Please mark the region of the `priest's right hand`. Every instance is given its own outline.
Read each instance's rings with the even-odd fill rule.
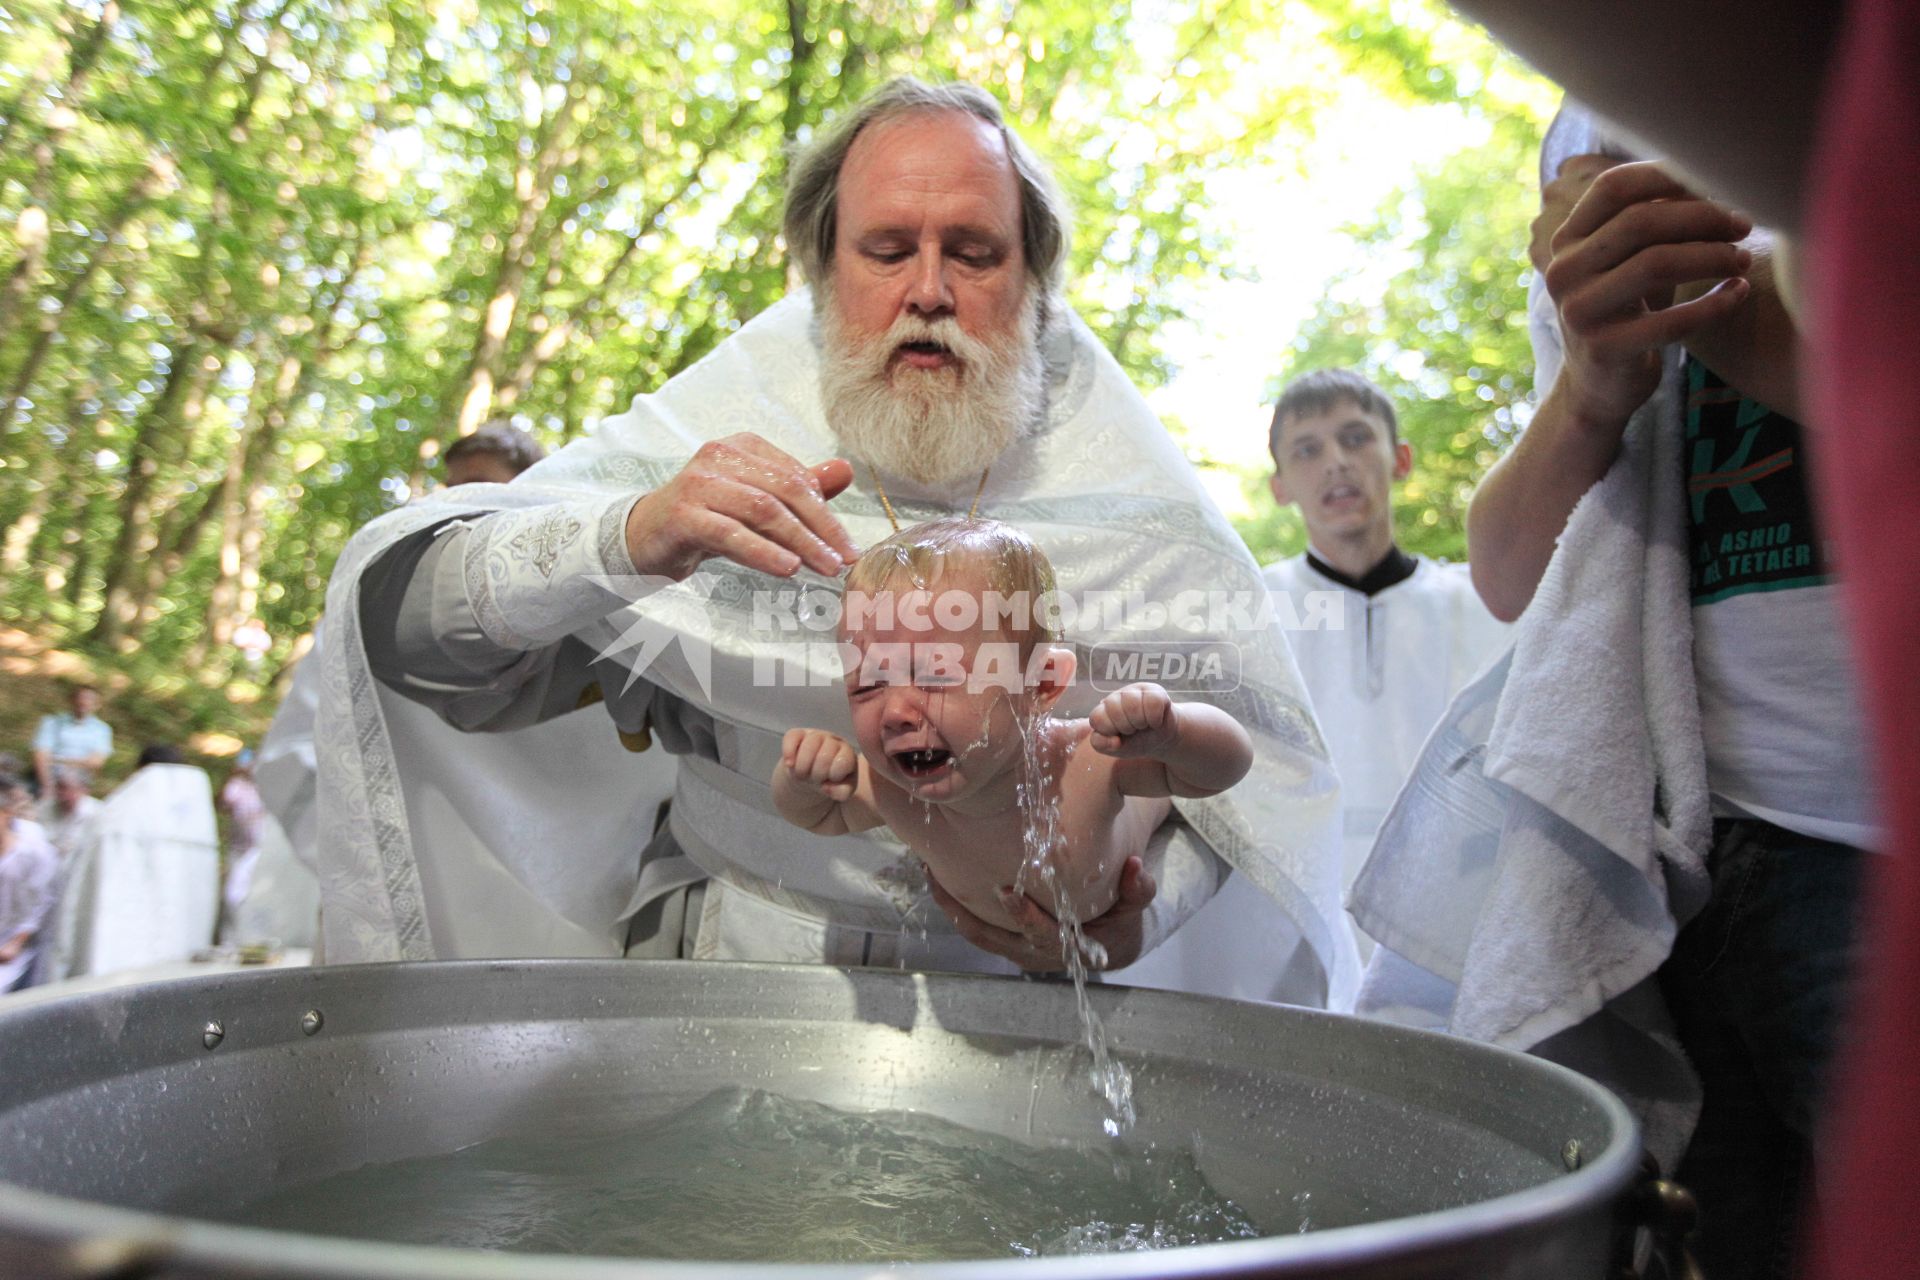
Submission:
[[[791,576],[803,565],[827,576],[837,576],[859,551],[826,503],[852,483],[852,465],[839,458],[808,467],[755,434],[743,433],[704,443],[679,473],[631,507],[626,524],[627,549],[638,573],[684,580],[706,559],[719,556],[776,576]]]

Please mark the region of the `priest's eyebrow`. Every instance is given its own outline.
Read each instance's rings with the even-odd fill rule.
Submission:
[[[943,247],[977,245],[1004,252],[1010,248],[1017,233],[979,223],[964,223],[940,229],[939,239]],[[904,223],[878,225],[865,229],[854,241],[863,251],[883,247],[891,242],[916,247],[922,239],[921,228]]]

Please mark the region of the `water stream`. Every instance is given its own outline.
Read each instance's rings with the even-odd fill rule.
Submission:
[[[1044,711],[1036,716],[1019,718],[1022,746],[1018,795],[1023,817],[1023,857],[1014,888],[1050,905],[1059,927],[1059,937],[1074,987],[1083,1043],[1090,1056],[1090,1083],[1105,1105],[1103,1126],[1107,1135],[1118,1137],[1131,1129],[1136,1119],[1131,1071],[1110,1052],[1105,1027],[1087,997],[1089,965],[1104,966],[1104,949],[1086,937],[1055,860],[1062,843],[1060,791],[1051,739],[1059,723]]]

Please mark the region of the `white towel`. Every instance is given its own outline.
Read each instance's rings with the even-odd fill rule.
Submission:
[[[1698,1083],[1679,1048],[1652,976],[1669,953],[1679,927],[1705,904],[1711,819],[1692,654],[1688,551],[1680,454],[1683,399],[1680,352],[1670,348],[1661,387],[1629,424],[1619,459],[1575,508],[1508,655],[1462,692],[1431,736],[1351,893],[1351,909],[1360,926],[1383,944],[1360,995],[1360,1013],[1445,1027],[1456,1034],[1557,1059],[1610,1083],[1641,1116],[1650,1149],[1671,1169],[1697,1119]]]

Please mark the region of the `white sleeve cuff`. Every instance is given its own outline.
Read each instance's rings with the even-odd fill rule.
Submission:
[[[665,582],[642,581],[628,555],[625,533],[627,516],[640,495],[629,495],[497,512],[472,523],[462,563],[468,600],[481,630],[491,641],[507,649],[528,650],[547,646],[610,615]]]

